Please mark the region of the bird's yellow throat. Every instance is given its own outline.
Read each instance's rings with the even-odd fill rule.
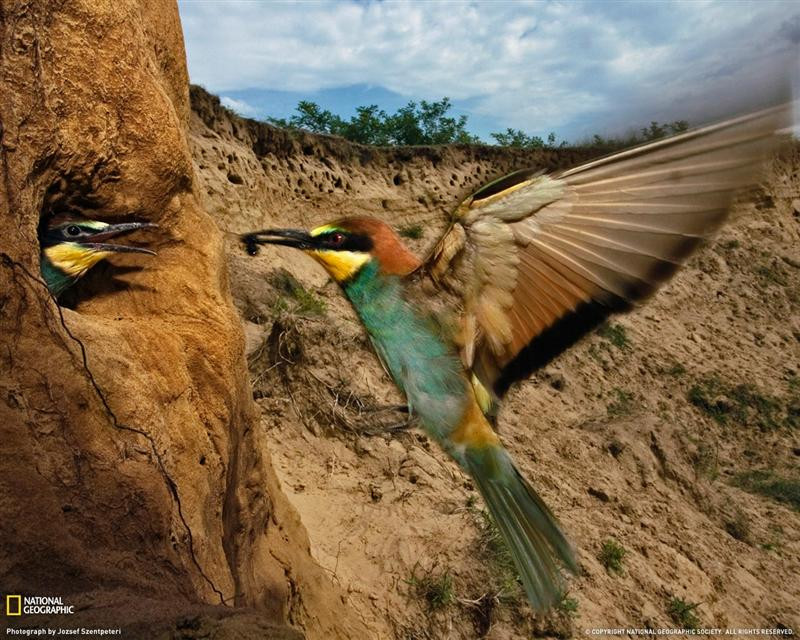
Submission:
[[[67,275],[74,277],[79,277],[95,264],[113,253],[108,251],[96,251],[82,246],[78,244],[65,242],[44,249],[44,253],[52,265]]]
[[[324,267],[336,281],[340,283],[348,280],[354,276],[371,258],[369,253],[361,252],[326,250],[312,250],[307,252]]]

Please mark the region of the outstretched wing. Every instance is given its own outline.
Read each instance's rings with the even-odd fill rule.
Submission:
[[[764,161],[787,139],[792,110],[788,104],[646,144],[550,176],[523,170],[488,185],[457,206],[450,229],[438,243],[424,268],[435,284],[461,297],[461,345],[463,359],[485,386],[501,396],[512,383],[553,359],[613,312],[627,311],[650,295],[673,274],[695,248],[724,221],[735,191],[758,183]]]

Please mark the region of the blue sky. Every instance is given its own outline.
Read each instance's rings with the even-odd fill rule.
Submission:
[[[411,100],[451,98],[455,114],[467,114],[470,130],[490,142],[489,133],[512,127],[543,136],[554,130],[560,139],[575,140],[593,133],[620,134],[656,120],[688,119],[693,125],[770,101],[786,83],[787,70],[797,66],[800,37],[800,3],[789,1],[696,0],[680,2],[545,1],[337,1],[179,0],[191,81],[221,96],[225,104],[247,117],[289,116],[300,99],[309,99],[347,118],[358,105],[376,104],[391,113]]]

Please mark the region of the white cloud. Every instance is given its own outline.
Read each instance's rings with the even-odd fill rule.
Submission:
[[[236,99],[229,96],[222,95],[220,97],[220,101],[222,105],[234,111],[238,114],[247,117],[257,117],[262,115],[257,107],[251,105],[245,101]]]
[[[436,98],[446,95],[456,100],[470,100],[476,113],[494,117],[499,125],[532,130],[588,127],[623,127],[628,121],[655,118],[701,118],[708,109],[726,110],[746,94],[768,91],[777,57],[790,55],[792,28],[784,27],[798,11],[794,2],[740,2],[730,0],[664,3],[548,2],[339,2],[330,0],[299,2],[179,1],[185,34],[191,79],[216,92],[261,88],[302,92],[360,84],[379,85],[410,98]]]

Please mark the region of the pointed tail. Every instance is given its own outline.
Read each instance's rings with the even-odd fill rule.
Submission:
[[[465,463],[508,546],[532,606],[536,611],[544,611],[559,602],[565,591],[559,568],[559,564],[574,574],[579,574],[579,569],[575,554],[561,530],[556,518],[516,468],[510,456],[502,446],[498,444],[479,447],[468,447],[465,452]]]

